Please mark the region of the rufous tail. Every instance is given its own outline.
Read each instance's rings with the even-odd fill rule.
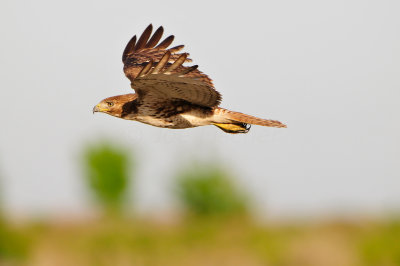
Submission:
[[[215,123],[214,125],[218,127],[224,131],[228,133],[246,133],[250,130],[250,125],[256,125],[272,127],[281,128],[286,128],[287,126],[279,121],[263,119],[249,115],[238,112],[227,110],[222,108],[218,108],[220,109],[216,110],[219,115],[227,119],[226,123]]]

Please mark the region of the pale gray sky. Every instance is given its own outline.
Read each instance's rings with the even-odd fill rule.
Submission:
[[[82,144],[108,136],[134,149],[140,165],[137,173],[136,196],[141,211],[152,212],[169,208],[171,180],[176,169],[190,158],[219,158],[235,172],[238,180],[253,196],[262,215],[266,213],[277,216],[305,216],[319,214],[355,213],[378,214],[400,209],[400,104],[400,1],[294,1],[184,1],[20,1],[2,0],[0,4],[0,63],[1,113],[0,164],[3,204],[10,213],[40,213],[53,214],[83,210],[89,206],[79,169],[78,158]],[[166,33],[176,35],[175,44],[185,44],[195,63],[214,80],[216,87],[223,95],[223,107],[288,123],[289,129],[274,129],[254,126],[248,135],[228,135],[214,127],[179,130],[167,130],[101,115],[92,116],[91,109],[101,98],[131,92],[129,83],[122,73],[121,54],[128,40],[135,34],[140,34],[150,22],[156,27],[163,25]]]

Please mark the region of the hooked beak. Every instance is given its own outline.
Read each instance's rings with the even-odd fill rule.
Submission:
[[[100,109],[97,104],[93,109],[93,114],[96,112],[100,112]]]
[[[93,109],[93,114],[96,112],[108,112],[109,110],[110,109],[105,109],[100,107],[100,104],[97,104]]]

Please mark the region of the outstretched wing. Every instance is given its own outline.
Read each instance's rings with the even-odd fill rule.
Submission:
[[[171,64],[169,62],[172,55],[170,51],[166,51],[160,61],[156,64],[151,60],[143,67],[131,85],[134,90],[138,93],[140,101],[156,102],[160,102],[180,99],[195,104],[208,107],[213,107],[218,106],[221,100],[221,96],[210,83],[193,74],[193,72],[197,70],[197,65],[189,67],[183,67],[182,64],[187,60],[187,54],[182,54]]]
[[[188,67],[181,65],[185,62],[191,62],[187,53],[178,53],[185,45],[181,45],[167,49],[174,39],[173,35],[169,36],[159,44],[157,43],[162,39],[163,28],[159,27],[151,37],[152,26],[150,23],[136,43],[136,35],[129,41],[123,53],[122,60],[124,64],[124,70],[125,74],[131,81],[132,87],[139,95],[140,100],[145,100],[144,97],[148,100],[156,101],[176,99],[182,99],[200,105],[212,107],[218,105],[221,99],[220,95],[214,88],[212,81],[208,76],[197,69],[197,66],[193,67]]]

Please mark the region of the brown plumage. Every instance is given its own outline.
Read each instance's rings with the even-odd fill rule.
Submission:
[[[93,108],[93,112],[103,112],[116,117],[137,121],[159,127],[170,128],[188,128],[206,125],[214,125],[229,133],[248,133],[251,124],[273,127],[287,127],[279,121],[263,119],[237,112],[227,110],[219,107],[221,96],[215,89],[211,79],[205,74],[198,70],[198,66],[182,66],[186,62],[192,62],[188,57],[189,53],[180,53],[184,46],[180,45],[168,49],[174,39],[173,35],[169,36],[160,42],[163,34],[163,27],[159,27],[152,36],[152,25],[150,24],[137,41],[136,35],[129,41],[121,57],[124,64],[124,72],[131,82],[131,87],[135,90],[136,94],[128,94],[110,97],[103,100]]]

